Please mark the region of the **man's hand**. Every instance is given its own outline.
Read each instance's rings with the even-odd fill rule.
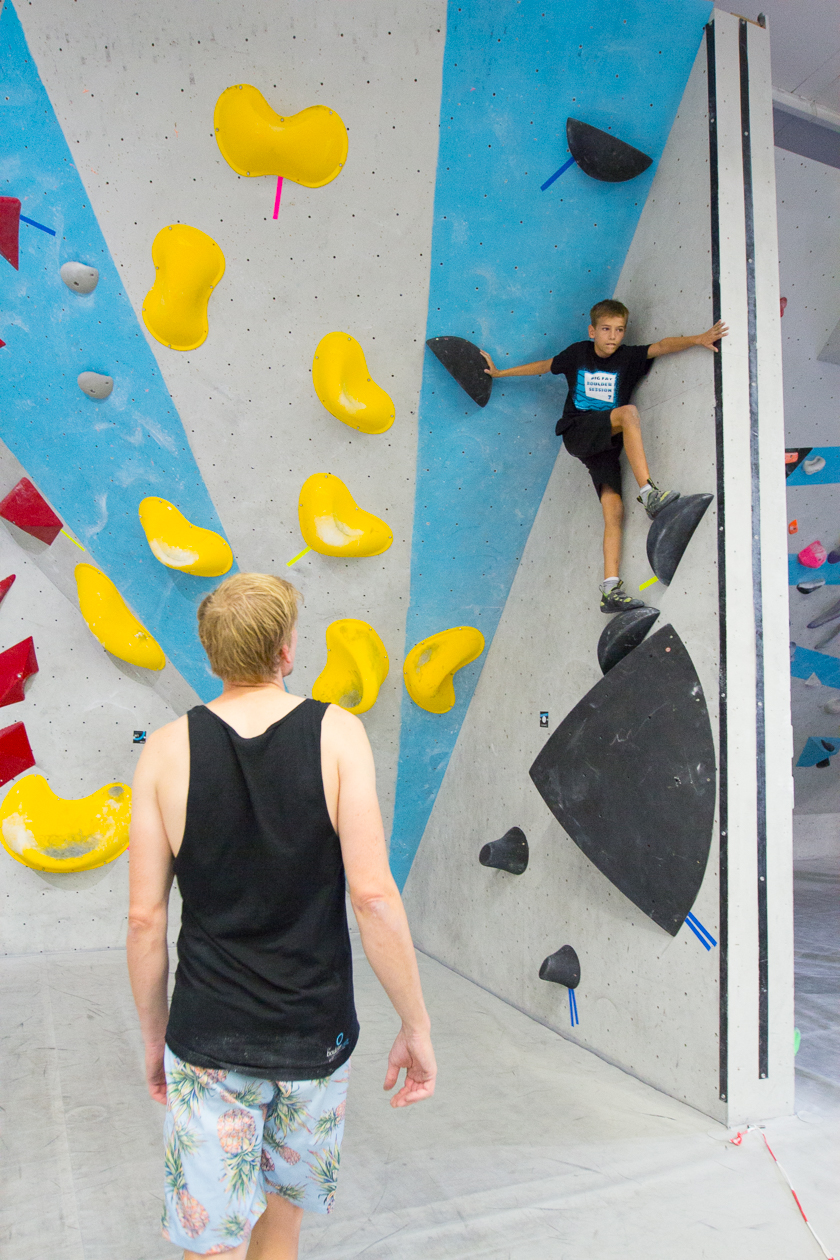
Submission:
[[[429,1033],[410,1034],[401,1028],[389,1055],[388,1067],[383,1088],[388,1091],[396,1085],[402,1067],[406,1070],[405,1080],[401,1089],[390,1099],[390,1105],[395,1108],[402,1107],[430,1098],[434,1092],[437,1067]]]
[[[705,332],[696,336],[694,340],[696,345],[700,345],[710,349],[717,354],[719,347],[714,343],[728,335],[728,327],[722,320],[717,322],[714,326]]]
[[[145,1067],[146,1079],[149,1093],[153,1100],[165,1106],[167,1101],[167,1092],[164,1063],[164,1047],[154,1048],[146,1046],[145,1055]]]
[[[484,369],[485,373],[491,376],[491,378],[496,378],[501,374],[495,366],[490,355],[486,352],[480,349],[480,353],[484,358],[489,366]]]

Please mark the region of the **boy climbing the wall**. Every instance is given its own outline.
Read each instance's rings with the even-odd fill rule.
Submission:
[[[676,490],[661,491],[651,480],[642,440],[640,414],[630,400],[636,386],[648,373],[655,358],[700,346],[718,352],[717,342],[729,332],[721,320],[707,331],[697,335],[664,338],[650,345],[623,346],[629,311],[617,300],[602,300],[590,312],[589,340],[572,344],[551,359],[498,370],[487,352],[481,351],[488,365],[485,370],[492,378],[552,374],[565,376],[569,387],[563,413],[555,428],[570,454],[581,461],[588,470],[601,503],[604,520],[604,581],[600,584],[602,613],[611,614],[644,607],[644,602],[625,593],[619,575],[623,514],[620,454],[623,445],[640,490],[638,497],[651,521],[680,495]]]

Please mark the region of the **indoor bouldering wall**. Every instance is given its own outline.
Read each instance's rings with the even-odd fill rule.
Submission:
[[[601,535],[600,509],[585,471],[563,451],[555,464],[405,890],[407,905],[420,947],[543,1022],[656,1086],[723,1120],[781,1114],[792,1108],[793,1060],[790,853],[791,780],[787,664],[783,443],[769,53],[765,30],[717,11],[699,52],[614,293],[630,307],[630,343],[702,331],[722,315],[732,330],[718,357],[701,348],[657,361],[637,394],[653,478],[662,486],[713,497],[669,583],[654,580],[647,549],[648,526],[625,468],[625,585],[661,611],[650,634],[602,677],[596,651],[605,621],[597,605]],[[516,827],[523,836],[528,867],[487,866],[479,851]],[[552,984],[558,952],[569,946],[577,962]]]

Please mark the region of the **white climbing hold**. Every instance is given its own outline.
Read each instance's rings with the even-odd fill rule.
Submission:
[[[834,715],[840,714],[840,695],[838,695],[824,705],[823,709],[827,714]]]
[[[78,262],[70,261],[63,264],[60,269],[60,275],[62,280],[71,291],[81,294],[89,294],[96,288],[99,278],[99,271],[95,268]]]
[[[96,401],[100,401],[108,398],[113,390],[114,382],[112,377],[89,371],[80,374],[77,379],[78,386],[87,396]]]
[[[826,462],[824,457],[817,455],[809,459],[803,460],[803,468],[806,475],[810,476],[822,470],[825,466]]]

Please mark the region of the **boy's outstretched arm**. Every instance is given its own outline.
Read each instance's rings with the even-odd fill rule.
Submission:
[[[695,346],[703,346],[717,353],[719,348],[715,343],[728,334],[728,326],[719,320],[714,326],[705,332],[694,336],[664,338],[657,342],[650,345],[647,354],[647,358],[652,358],[684,351]]]
[[[480,352],[488,364],[484,371],[493,378],[512,376],[520,376],[541,375],[547,373],[551,368],[552,358],[501,370],[496,368],[489,354],[482,350]]]

